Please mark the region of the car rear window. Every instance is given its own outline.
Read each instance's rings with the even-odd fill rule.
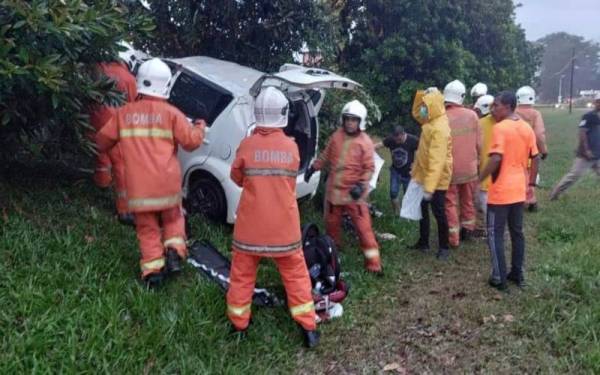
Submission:
[[[200,77],[194,76],[184,71],[178,78],[171,90],[170,95],[169,102],[178,108],[188,117],[192,119],[204,118],[209,126],[212,126],[213,122],[228,105],[233,100],[233,96],[227,91],[208,81]]]

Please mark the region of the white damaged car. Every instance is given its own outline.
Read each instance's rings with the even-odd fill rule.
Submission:
[[[317,154],[319,127],[318,116],[326,89],[354,90],[361,85],[349,79],[323,69],[305,67],[289,64],[283,65],[278,73],[268,74],[237,64],[208,57],[197,56],[177,59],[163,59],[175,73],[171,84],[169,102],[177,107],[190,119],[204,118],[208,124],[204,144],[194,152],[178,151],[184,177],[183,187],[186,210],[191,214],[202,214],[213,220],[231,223],[235,221],[241,189],[230,180],[230,168],[241,140],[249,135],[255,126],[254,111],[254,99],[264,86],[276,86],[284,92],[290,101],[289,124],[284,130],[288,136],[293,137],[298,146],[301,159],[297,180],[297,198],[309,197],[316,192],[320,176],[316,172],[308,183],[304,182],[304,173]]]

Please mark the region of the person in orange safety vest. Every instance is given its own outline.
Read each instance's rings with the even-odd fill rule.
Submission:
[[[302,249],[299,211],[296,199],[296,181],[300,160],[298,148],[295,142],[284,133],[282,128],[287,127],[289,107],[288,101],[282,92],[273,87],[266,87],[257,97],[254,109],[257,125],[253,134],[241,142],[231,169],[231,179],[239,186],[243,188],[234,228],[232,250],[233,254],[230,276],[230,286],[227,293],[227,314],[236,332],[245,332],[250,322],[251,304],[259,261],[264,257],[273,259],[281,275],[287,296],[288,306],[293,318],[302,328],[306,347],[312,348],[319,343],[319,334],[316,328],[316,315],[311,289],[311,284]]]
[[[332,135],[325,149],[305,174],[305,181],[308,181],[315,170],[327,169],[329,173],[327,181],[326,194],[325,217],[327,234],[331,236],[339,248],[341,241],[341,227],[344,211],[349,215],[357,230],[361,248],[365,258],[365,267],[368,272],[380,273],[382,269],[379,247],[372,228],[370,212],[366,200],[368,193],[368,183],[374,171],[374,146],[369,136],[365,133],[366,127],[367,110],[363,104],[355,99],[344,106],[341,116],[342,127]]]
[[[116,208],[119,216],[119,220],[124,223],[132,223],[132,218],[127,208],[127,193],[125,179],[125,173],[119,144],[105,152],[99,152],[96,158],[96,163],[94,177],[94,181],[97,186],[105,188],[109,186],[114,181],[116,200]],[[135,77],[130,73],[126,64],[122,61],[103,63],[99,64],[98,68],[100,72],[115,81],[116,88],[124,94],[125,98],[125,103],[132,102],[137,98],[137,90]],[[104,105],[94,107],[90,114],[90,123],[97,133],[110,119],[116,112],[116,107]]]
[[[531,126],[536,136],[536,144],[541,156],[541,160],[545,160],[548,154],[545,131],[545,125],[541,113],[534,108],[536,94],[534,89],[529,86],[524,86],[519,89],[516,94],[518,103],[515,113]],[[533,212],[537,210],[537,200],[535,192],[536,181],[531,182],[527,180],[527,192],[525,204],[529,211]]]
[[[478,189],[478,179],[479,157],[482,139],[478,116],[473,110],[463,107],[466,88],[462,82],[455,80],[446,85],[444,92],[444,98],[446,105],[446,112],[451,130],[452,142],[453,170],[451,184],[446,195],[446,212],[449,228],[449,246],[458,247],[461,239],[467,239],[472,236],[476,225],[475,195]]]
[[[199,148],[203,140],[205,124],[203,120],[198,120],[195,126],[191,126],[184,114],[166,102],[170,83],[172,78],[170,68],[159,59],[151,59],[141,65],[137,76],[138,100],[117,109],[116,113],[98,133],[96,141],[100,151],[106,151],[118,144],[121,149],[124,164],[127,190],[127,209],[135,215],[136,231],[140,245],[142,278],[150,289],[160,285],[166,272],[175,274],[181,270],[181,260],[187,256],[185,237],[185,224],[181,206],[181,187],[182,181],[181,170],[177,155],[178,145],[189,151]]]

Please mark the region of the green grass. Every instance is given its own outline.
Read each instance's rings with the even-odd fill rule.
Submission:
[[[417,225],[392,217],[388,202],[387,171],[373,199],[387,214],[374,222],[377,231],[395,233],[399,239],[381,243],[385,273],[381,278],[366,274],[356,242],[348,238],[342,252],[343,270],[353,287],[342,319],[322,326],[323,338],[321,347],[313,352],[302,350],[300,335],[285,309],[253,308],[254,320],[247,340],[230,337],[222,291],[188,267],[182,276],[157,292],[147,292],[137,280],[139,267],[136,236],[132,229],[118,225],[114,219],[109,194],[98,192],[88,181],[63,180],[49,171],[38,177],[28,172],[3,178],[0,191],[0,373],[291,373],[334,372],[367,373],[380,372],[385,364],[396,363],[414,373],[429,372],[576,372],[600,373],[600,221],[598,180],[588,176],[557,202],[546,202],[550,187],[566,172],[572,161],[578,113],[570,117],[563,112],[546,111],[551,155],[542,167],[541,212],[527,216],[529,287],[521,293],[514,288],[509,296],[498,296],[485,285],[490,265],[485,242],[474,242],[455,252],[449,264],[441,264],[431,255],[421,255],[405,249],[416,240]],[[221,249],[228,250],[231,240],[230,227],[209,225],[197,219],[193,221],[194,237],[208,239]],[[265,260],[259,274],[259,282],[281,293],[281,283],[273,264]],[[302,204],[303,221],[323,222],[312,201]]]

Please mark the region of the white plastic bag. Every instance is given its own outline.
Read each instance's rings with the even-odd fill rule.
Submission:
[[[374,152],[374,159],[375,169],[371,179],[369,182],[369,192],[373,191],[376,187],[379,175],[382,168],[384,164],[384,159],[379,156],[377,152]]]
[[[411,179],[411,180],[405,193],[402,202],[400,217],[406,219],[418,221],[422,219],[421,204],[424,195],[424,191],[423,186]]]

